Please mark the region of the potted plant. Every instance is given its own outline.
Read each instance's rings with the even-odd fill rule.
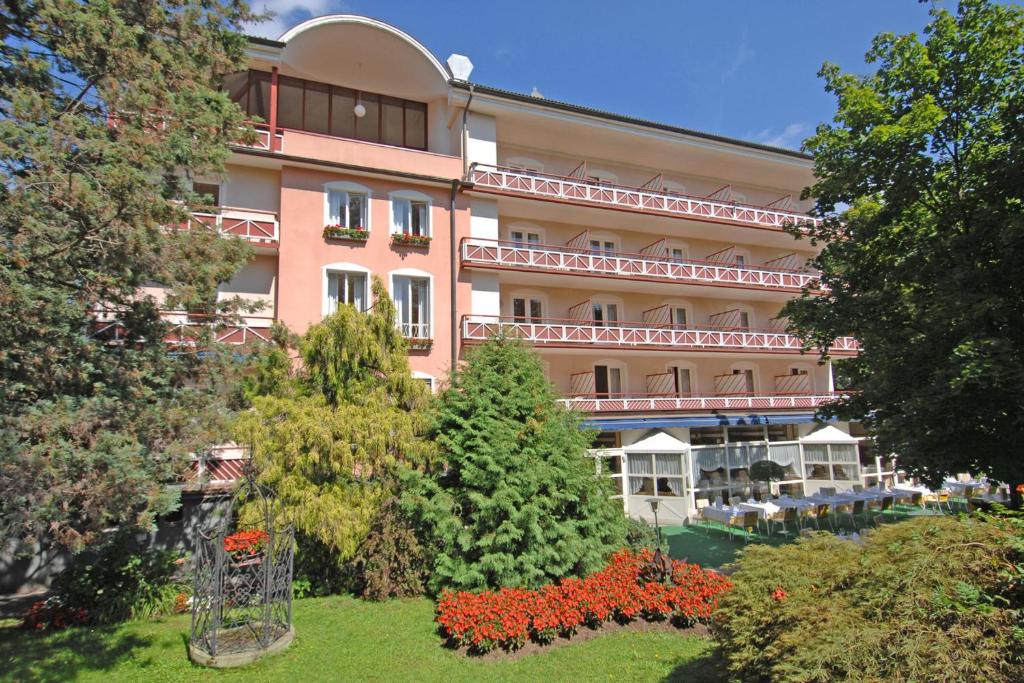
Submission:
[[[261,554],[269,539],[267,532],[260,529],[239,531],[224,538],[224,549],[231,557],[235,564],[258,564],[262,559]]]
[[[370,232],[361,226],[350,227],[345,227],[338,224],[329,224],[324,227],[322,236],[326,239],[336,239],[358,241],[367,241]]]
[[[425,247],[429,246],[432,238],[430,236],[422,235],[417,235],[405,233],[394,233],[392,236],[393,243],[399,245],[406,246]]]
[[[410,349],[430,349],[434,341],[430,338],[426,338],[412,337],[407,339]]]

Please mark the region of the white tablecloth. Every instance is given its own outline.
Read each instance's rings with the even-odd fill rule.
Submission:
[[[727,524],[731,518],[737,516],[740,512],[739,508],[723,507],[708,506],[701,509],[702,516],[708,519]]]

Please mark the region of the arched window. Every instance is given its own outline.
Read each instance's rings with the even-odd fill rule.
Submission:
[[[370,199],[372,195],[370,189],[360,184],[344,181],[328,183],[324,185],[325,199],[324,224],[337,226],[350,229],[360,229],[369,231],[371,227]]]
[[[391,233],[429,237],[432,236],[432,200],[428,195],[410,190],[401,190],[390,193],[391,207]]]
[[[326,316],[335,313],[339,305],[348,304],[354,306],[359,312],[369,309],[370,299],[369,285],[370,279],[370,270],[357,264],[340,262],[322,266],[322,315]]]

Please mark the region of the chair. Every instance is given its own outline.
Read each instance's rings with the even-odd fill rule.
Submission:
[[[797,511],[797,507],[784,507],[779,511],[764,518],[767,534],[771,536],[774,528],[778,525],[782,526],[782,533],[789,534],[787,523],[793,523],[794,527],[798,530],[799,526]]]
[[[971,500],[974,496],[975,488],[974,486],[966,486],[962,497],[957,496],[955,499],[959,505],[963,505],[964,509],[964,512],[971,512]]]
[[[818,504],[808,510],[808,516],[813,519],[816,527],[819,531],[821,529],[820,522],[822,518],[829,522],[831,528],[832,524],[829,507],[830,508],[829,504]]]
[[[951,495],[949,491],[945,489],[936,490],[931,496],[932,500],[930,501],[935,503],[937,512],[941,514],[944,506],[947,513],[952,513],[951,499]]]
[[[856,530],[855,517],[859,516],[864,519],[864,523],[866,524],[867,509],[865,500],[855,500],[851,506],[847,506],[843,511],[844,516],[849,518],[851,525],[851,529]]]
[[[920,492],[914,492],[911,496],[910,505],[919,507],[923,510],[926,509],[924,502],[924,494]]]
[[[745,545],[749,540],[749,535],[745,532],[749,529],[756,535],[759,515],[757,511],[744,511],[730,518],[729,522],[730,536],[732,536],[732,530],[738,527],[744,532],[743,534]]]
[[[878,511],[877,516],[872,519],[877,527],[878,525],[878,519],[888,513],[895,521],[895,498],[892,496],[883,496],[880,501],[880,505]]]

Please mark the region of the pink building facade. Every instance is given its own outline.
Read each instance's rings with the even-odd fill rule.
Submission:
[[[258,255],[223,291],[265,302],[245,332],[259,336],[272,318],[300,333],[341,304],[370,305],[369,278],[380,276],[399,307],[398,326],[411,341],[411,365],[416,375],[436,387],[467,348],[502,330],[535,345],[556,388],[601,434],[596,469],[615,478],[626,511],[639,516],[642,497],[665,497],[668,516],[689,517],[701,499],[750,490],[749,466],[757,458],[772,458],[784,466],[789,484],[808,489],[862,478],[855,439],[845,424],[834,425],[824,449],[811,445],[814,409],[836,396],[830,365],[803,351],[778,314],[786,301],[817,280],[805,265],[814,248],[783,231],[810,220],[799,192],[812,181],[812,160],[801,154],[477,85],[470,81],[471,62],[458,54],[442,63],[411,36],[396,28],[362,16],[338,15],[309,20],[275,40],[251,40],[249,71],[230,77],[227,88],[260,124],[256,142],[236,147],[225,178],[203,179],[220,204],[220,214],[198,219],[219,221],[222,231],[252,241]],[[840,340],[832,355],[857,353],[854,340]],[[656,454],[678,454],[674,465]]]

